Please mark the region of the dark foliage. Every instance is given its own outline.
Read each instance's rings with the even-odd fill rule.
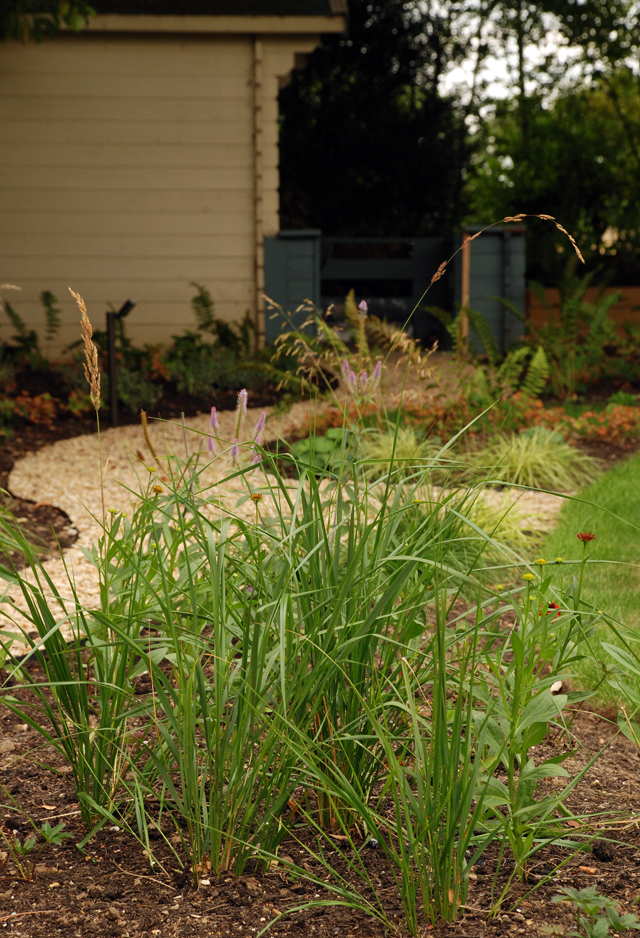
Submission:
[[[84,0],[0,0],[0,40],[15,39],[26,42],[30,37],[37,41],[54,34],[63,26],[75,30],[83,29],[87,19],[94,13],[93,7]]]
[[[419,13],[414,4],[405,0],[350,0],[349,36],[326,36],[303,70],[296,72],[280,96],[281,122],[280,153],[281,183],[281,220],[283,228],[320,228],[326,235],[416,235],[449,232],[459,219],[462,174],[468,155],[466,136],[453,102],[438,95],[437,81],[454,47],[445,20],[432,13]]]

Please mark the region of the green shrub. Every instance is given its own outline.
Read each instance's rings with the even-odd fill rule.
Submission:
[[[117,374],[118,397],[132,412],[136,413],[141,410],[150,411],[162,396],[163,392],[162,387],[142,373],[125,369],[120,369]]]
[[[246,385],[251,391],[265,382],[260,373],[238,363],[233,352],[225,348],[204,340],[199,334],[188,332],[183,335],[173,337],[173,344],[167,353],[166,360],[172,380],[176,382],[178,392],[196,396],[205,396],[215,389],[221,389],[237,391]]]
[[[638,405],[638,394],[633,394],[620,390],[609,396],[607,403],[610,405],[616,405],[629,406],[633,407]]]
[[[0,398],[0,427],[6,428],[11,426],[15,419],[16,414],[15,407],[15,400],[11,398]]]
[[[352,441],[352,432],[345,428],[329,428],[324,436],[314,435],[291,444],[289,450],[296,462],[321,474],[325,472],[337,473],[342,468],[350,473],[350,464],[353,458]]]
[[[555,316],[547,301],[545,292],[540,284],[532,283],[531,287],[547,310],[547,321],[542,325],[530,331],[529,341],[543,347],[550,364],[550,382],[554,394],[562,399],[584,392],[590,384],[595,383],[608,372],[610,357],[606,354],[609,348],[615,349],[619,342],[617,326],[608,313],[610,309],[618,300],[621,295],[616,293],[605,296],[602,290],[592,303],[586,300],[586,292],[593,279],[595,272],[582,278],[568,276],[562,288],[559,317]]]
[[[40,340],[36,330],[28,328],[25,322],[9,301],[4,300],[0,305],[13,328],[14,332],[9,341],[1,341],[0,346],[0,365],[5,369],[17,370],[26,367],[43,370],[48,370],[49,366],[47,361],[43,358],[40,348]],[[46,323],[46,337],[48,341],[55,337],[60,327],[60,310],[57,306],[57,298],[49,291],[43,291],[39,297],[44,311]]]

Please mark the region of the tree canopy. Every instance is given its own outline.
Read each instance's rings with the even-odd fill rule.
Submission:
[[[38,40],[56,33],[63,25],[74,30],[82,29],[87,19],[94,11],[90,4],[81,0],[0,0],[0,39],[4,41],[8,39],[27,41],[31,38]]]
[[[640,85],[636,76],[622,67],[581,88],[570,89],[547,107],[539,96],[527,100],[526,135],[522,128],[518,103],[510,100],[501,103],[483,131],[476,169],[468,187],[468,216],[479,222],[492,222],[497,215],[519,212],[554,214],[575,236],[590,267],[601,266],[618,284],[638,282],[638,253],[640,249]],[[574,252],[567,253],[550,227],[530,222],[529,276],[550,283],[559,281]]]
[[[282,223],[286,227],[318,227],[334,235],[412,235],[449,231],[459,215],[462,169],[466,160],[466,134],[454,101],[438,93],[438,82],[455,44],[445,17],[419,9],[415,3],[398,0],[350,0],[349,36],[328,36],[280,95],[281,119],[280,151]]]

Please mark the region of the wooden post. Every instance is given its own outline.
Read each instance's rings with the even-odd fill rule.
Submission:
[[[106,316],[106,325],[108,348],[109,383],[110,401],[110,427],[118,427],[118,422],[117,365],[116,344],[115,325],[116,321],[127,316],[136,305],[134,301],[128,299],[123,305],[119,311],[107,311]]]
[[[263,41],[255,36],[252,43],[253,54],[252,73],[253,108],[254,210],[254,315],[256,344],[259,349],[265,345],[264,298],[265,283],[264,258],[264,156],[263,151],[264,141],[263,86]]]
[[[469,332],[468,307],[469,309],[470,291],[470,236],[465,232],[463,236],[462,257],[461,294],[460,325],[460,335],[466,346],[468,342]]]

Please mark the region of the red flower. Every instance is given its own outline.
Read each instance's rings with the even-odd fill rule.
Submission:
[[[585,542],[593,541],[596,537],[596,535],[592,533],[588,532],[582,532],[577,534],[577,537],[580,541]]]
[[[543,614],[548,615],[552,611],[556,611],[555,615],[553,616],[554,620],[558,618],[561,614],[561,612],[555,610],[559,610],[560,608],[558,604],[554,602],[548,602],[548,609],[545,611],[542,606],[540,606],[539,617],[542,617]]]

